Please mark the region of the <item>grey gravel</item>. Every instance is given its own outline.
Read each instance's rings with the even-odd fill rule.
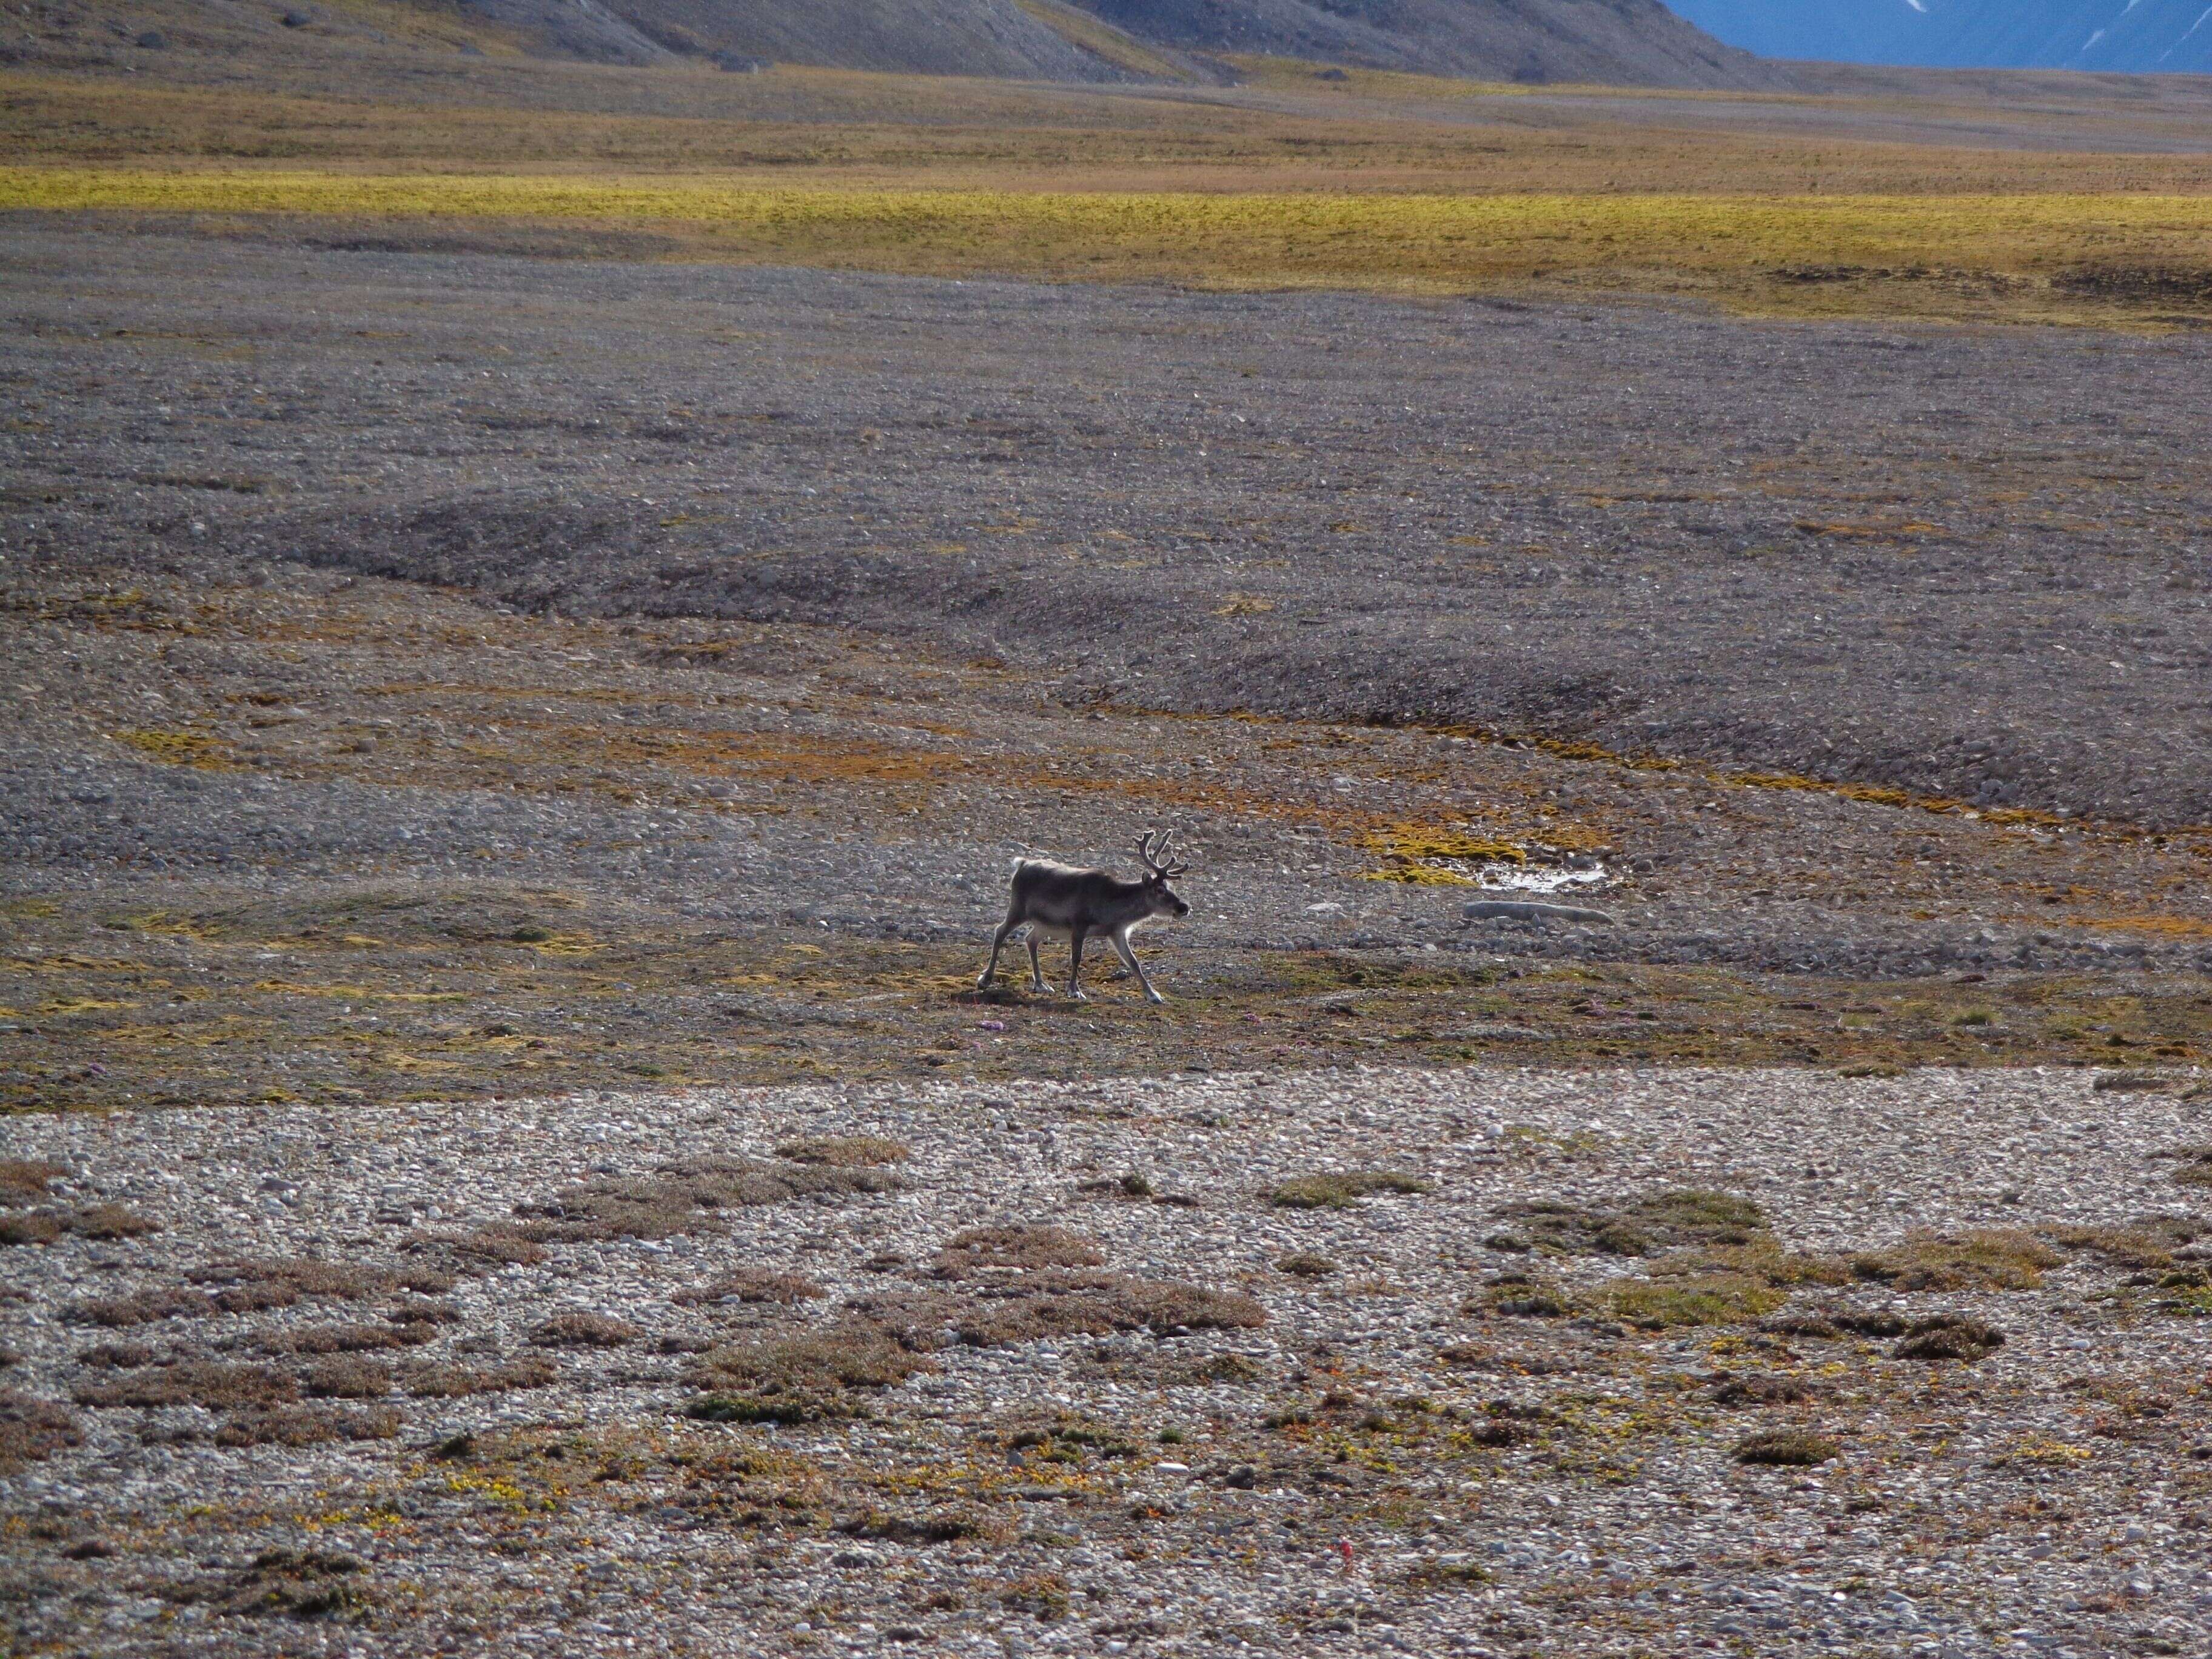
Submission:
[[[292,560],[472,587],[517,604],[595,615],[700,615],[872,628],[1053,669],[1069,700],[1468,726],[2174,827],[2212,822],[2203,687],[2212,675],[2200,405],[2212,340],[2074,331],[1753,324],[1656,307],[1583,309],[1310,294],[1237,295],[230,244],[63,233],[27,225],[0,238],[10,290],[5,380],[27,422],[0,441],[14,480],[5,554],[44,562]]]
[[[1683,1404],[1686,1377],[1787,1362],[1787,1343],[1738,1328],[1650,1334],[1472,1317],[1462,1306],[1485,1273],[1520,1261],[1485,1244],[1516,1201],[1605,1205],[1662,1187],[1715,1188],[1757,1200],[1792,1247],[1851,1251],[1937,1231],[2203,1215],[2163,1155],[2202,1139],[2204,1103],[2166,1091],[2099,1091],[2086,1072],[1930,1073],[1851,1082],[1802,1072],[1492,1071],[1163,1078],[1092,1084],[724,1091],[332,1114],[272,1109],[10,1121],[0,1151],[66,1165],[68,1197],[125,1201],[166,1224],[149,1239],[0,1250],[0,1316],[17,1389],[61,1399],[85,1376],[66,1303],[169,1282],[179,1263],[243,1254],[389,1263],[413,1221],[446,1228],[501,1220],[520,1198],[685,1156],[767,1153],[794,1135],[872,1133],[907,1143],[906,1188],[811,1213],[805,1206],[731,1212],[728,1233],[556,1247],[548,1262],[463,1281],[437,1346],[516,1350],[556,1312],[609,1313],[659,1335],[707,1335],[726,1310],[676,1306],[670,1296],[738,1264],[804,1273],[843,1298],[884,1288],[870,1261],[921,1260],[963,1226],[1047,1219],[1097,1238],[1115,1267],[1249,1291],[1269,1310],[1263,1329],[948,1350],[864,1422],[806,1428],[680,1427],[679,1362],[638,1350],[562,1350],[556,1387],[464,1400],[407,1402],[398,1440],[291,1449],[161,1442],[194,1413],[84,1412],[85,1443],[15,1477],[5,1505],[21,1571],[4,1615],[21,1644],[85,1654],[874,1651],[906,1628],[925,1651],[1442,1653],[2197,1654],[2212,1643],[2212,1493],[2204,1391],[2212,1321],[2175,1317],[2077,1258],[2033,1291],[1901,1297],[1867,1286],[1803,1298],[1986,1317],[2008,1339],[1978,1366],[1933,1369],[1850,1345],[1793,1368],[1832,1394],[1814,1413],[1845,1450],[1820,1469],[1747,1469],[1727,1456],[1746,1415]],[[957,1457],[979,1424],[1071,1407],[1122,1426],[1144,1447],[1080,1492],[1037,1485],[1008,1497],[1021,1531],[995,1549],[684,1528],[650,1505],[545,1519],[561,1553],[488,1548],[464,1497],[437,1498],[434,1443],[537,1423],[592,1435],[639,1425],[861,1468],[915,1443]],[[1481,1480],[1405,1455],[1381,1500],[1347,1511],[1245,1455],[1215,1458],[1273,1401],[1309,1394],[1328,1385],[1475,1411],[1500,1398],[1594,1427],[1556,1467],[1513,1452]],[[366,1625],[240,1618],[146,1589],[273,1546],[355,1555],[374,1595]],[[1283,1177],[1333,1169],[1409,1170],[1433,1187],[1337,1210],[1282,1211],[1258,1195]],[[992,1588],[1045,1572],[1068,1586],[1065,1617],[1010,1611]],[[1250,1362],[1251,1382],[1162,1384],[1159,1364],[1233,1352]],[[328,1319],[308,1308],[190,1322],[200,1343]],[[1082,1183],[1133,1171],[1201,1206],[1098,1200]],[[1320,1283],[1273,1270],[1289,1252],[1325,1253],[1344,1270]],[[1409,1590],[1420,1571],[1475,1566],[1486,1577],[1447,1592]],[[1633,1265],[1603,1258],[1559,1263],[1569,1279],[1601,1285]],[[91,1530],[118,1553],[70,1561],[59,1540]],[[1161,1510],[1133,1551],[1119,1516],[1133,1503]],[[1455,1368],[1438,1351],[1472,1337],[1492,1358]]]

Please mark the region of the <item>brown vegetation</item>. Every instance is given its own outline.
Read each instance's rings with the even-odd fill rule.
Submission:
[[[1990,1231],[1952,1237],[1917,1235],[1894,1249],[1862,1253],[1850,1257],[1850,1268],[1858,1277],[1882,1284],[1893,1290],[1907,1292],[2033,1289],[2042,1284],[2042,1272],[2060,1264],[2063,1257],[2033,1235],[2020,1231]]]
[[[0,1389],[0,1474],[11,1474],[29,1463],[40,1461],[65,1448],[80,1443],[82,1438],[74,1414],[61,1406],[9,1389]]]
[[[570,1310],[557,1315],[532,1329],[529,1339],[535,1346],[609,1348],[627,1346],[638,1340],[644,1334],[640,1328],[626,1321],[588,1310]]]
[[[907,1161],[910,1151],[898,1140],[876,1136],[812,1137],[779,1144],[775,1149],[777,1156],[798,1163],[846,1169],[870,1167]]]
[[[802,1275],[755,1267],[740,1267],[726,1271],[704,1285],[689,1287],[675,1292],[669,1299],[677,1305],[701,1306],[728,1302],[793,1304],[825,1297],[829,1293],[825,1288]]]
[[[1808,1468],[1832,1461],[1841,1455],[1841,1448],[1833,1441],[1813,1433],[1798,1431],[1779,1431],[1753,1435],[1737,1443],[1733,1455],[1738,1463],[1788,1468]]]
[[[1095,1244],[1063,1229],[1048,1225],[1012,1225],[970,1229],[951,1237],[939,1251],[933,1269],[939,1278],[958,1279],[980,1273],[1102,1267],[1106,1259]]]
[[[401,1378],[401,1387],[413,1398],[456,1398],[550,1386],[559,1376],[554,1363],[538,1356],[525,1356],[509,1361],[475,1366],[447,1361],[422,1366]]]

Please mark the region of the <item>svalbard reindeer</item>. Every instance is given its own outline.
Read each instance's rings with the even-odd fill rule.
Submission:
[[[1164,1001],[1133,954],[1127,937],[1133,929],[1154,918],[1187,916],[1191,907],[1169,887],[1170,879],[1186,872],[1188,866],[1170,861],[1171,830],[1147,832],[1136,845],[1147,872],[1143,880],[1125,881],[1103,870],[1076,868],[1048,860],[1017,860],[1012,872],[1007,916],[994,933],[989,962],[978,981],[979,990],[991,986],[1003,945],[1015,931],[1025,926],[1034,992],[1048,992],[1039,961],[1038,939],[1041,933],[1067,939],[1073,955],[1066,995],[1079,1000],[1085,999],[1078,984],[1086,939],[1104,936],[1154,1005]]]

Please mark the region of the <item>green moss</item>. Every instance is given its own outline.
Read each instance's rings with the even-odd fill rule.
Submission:
[[[1736,1274],[1718,1274],[1675,1279],[1637,1281],[1613,1286],[1603,1294],[1602,1304],[1613,1316],[1636,1328],[1650,1330],[1741,1323],[1776,1310],[1786,1301],[1784,1295],[1756,1278]]]
[[[792,1391],[771,1395],[714,1393],[696,1396],[684,1407],[684,1415],[695,1420],[711,1423],[761,1425],[798,1425],[864,1417],[868,1414],[862,1402],[842,1390]]]
[[[1739,1443],[1732,1454],[1736,1462],[1745,1465],[1794,1468],[1816,1467],[1840,1456],[1841,1448],[1833,1441],[1809,1432],[1785,1431],[1756,1434]]]
[[[1734,1243],[1747,1243],[1752,1232],[1765,1227],[1765,1218],[1760,1206],[1747,1198],[1719,1192],[1694,1189],[1668,1191],[1638,1201],[1632,1212],[1637,1222],[1665,1234],[1671,1241]]]
[[[1271,1202],[1279,1207],[1305,1209],[1349,1207],[1363,1198],[1379,1192],[1413,1194],[1430,1192],[1430,1184],[1416,1176],[1396,1171],[1349,1171],[1298,1177],[1279,1185],[1267,1194]]]
[[[1855,1255],[1849,1264],[1856,1276],[1905,1291],[1948,1291],[1971,1290],[2025,1290],[2040,1287],[2042,1271],[2060,1265],[2063,1256],[2031,1234],[2008,1231],[1991,1231],[1952,1238],[1917,1235],[1894,1249]]]

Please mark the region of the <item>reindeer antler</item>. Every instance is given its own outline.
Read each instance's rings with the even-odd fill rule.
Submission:
[[[1189,866],[1169,863],[1170,846],[1176,832],[1171,829],[1158,830],[1147,830],[1135,845],[1147,870],[1152,874],[1165,878],[1188,872]]]

